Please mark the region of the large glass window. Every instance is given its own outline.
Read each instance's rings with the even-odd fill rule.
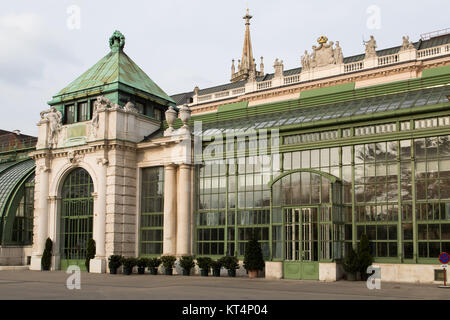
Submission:
[[[78,122],[81,122],[90,120],[90,113],[89,106],[87,102],[82,102],[77,104],[77,112]]]
[[[164,192],[164,167],[153,167],[142,169],[141,207],[141,223],[140,228],[141,232],[140,247],[140,255],[157,255],[162,254],[163,248],[163,234]]]

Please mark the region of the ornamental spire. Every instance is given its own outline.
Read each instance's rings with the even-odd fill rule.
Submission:
[[[109,45],[112,52],[118,52],[119,50],[122,51],[125,45],[125,38],[123,34],[119,31],[116,30],[110,38],[109,41]]]
[[[231,81],[232,82],[248,79],[251,72],[254,72],[255,76],[262,76],[264,72],[260,72],[256,70],[256,65],[255,60],[253,57],[252,46],[251,42],[250,29],[250,21],[253,17],[249,14],[249,10],[247,7],[246,14],[243,18],[245,21],[245,32],[241,63],[239,64],[237,72],[232,74]]]

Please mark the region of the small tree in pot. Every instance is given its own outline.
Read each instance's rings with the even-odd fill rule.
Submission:
[[[123,257],[120,255],[112,255],[109,257],[109,261],[108,266],[110,270],[110,274],[117,274],[117,270],[122,264]]]
[[[165,274],[167,275],[171,275],[173,274],[173,270],[174,264],[176,260],[176,257],[172,256],[162,256],[161,259],[163,266],[165,270]]]
[[[224,267],[228,270],[228,275],[231,277],[235,277],[236,275],[236,269],[240,268],[239,267],[238,260],[236,257],[232,256],[225,256],[219,259],[219,260]]]
[[[211,264],[212,260],[210,257],[201,257],[197,258],[197,265],[199,266],[201,274],[201,276],[208,276],[209,270],[211,268]]]
[[[49,238],[47,238],[45,245],[45,249],[44,249],[41,261],[42,270],[45,271],[46,271],[50,270],[52,254],[52,248],[53,244],[51,239]]]
[[[361,276],[361,280],[366,281],[368,277],[367,270],[367,269],[373,262],[373,258],[370,252],[370,244],[367,236],[364,232],[361,236],[360,241],[358,253],[358,259],[359,271]]]
[[[90,270],[90,260],[95,258],[96,250],[96,245],[95,240],[91,238],[91,239],[88,240],[87,246],[87,250],[85,264],[86,268],[89,273]]]
[[[358,258],[357,254],[354,249],[350,246],[350,250],[347,254],[343,262],[343,267],[346,273],[346,276],[347,280],[351,281],[355,281],[356,279],[356,273],[358,270]]]
[[[123,274],[128,275],[132,274],[133,267],[136,266],[137,262],[137,259],[132,257],[128,258],[123,258],[122,263],[124,268],[123,269]]]
[[[147,265],[151,275],[157,275],[157,270],[160,264],[161,264],[161,260],[158,258],[150,258],[149,260],[148,258]]]
[[[255,233],[253,233],[252,238],[248,242],[245,250],[244,261],[244,267],[247,271],[250,278],[256,278],[259,270],[263,271],[265,264],[261,248],[259,244]]]
[[[145,274],[145,269],[148,263],[148,259],[144,258],[140,258],[137,260],[138,274]]]
[[[192,256],[182,256],[182,258],[180,260],[180,265],[183,269],[183,275],[185,276],[189,276],[190,274],[191,269],[195,266],[194,260]]]
[[[213,276],[216,277],[220,277],[220,271],[222,267],[222,262],[221,264],[220,260],[212,260],[211,263],[211,267],[213,271]]]

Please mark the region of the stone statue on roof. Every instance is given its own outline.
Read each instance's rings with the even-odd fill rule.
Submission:
[[[377,56],[376,55],[376,51],[377,45],[373,35],[371,35],[370,38],[370,40],[365,43],[365,58],[369,58]]]
[[[58,135],[62,127],[62,116],[61,112],[56,109],[55,107],[51,107],[50,109],[43,111],[40,113],[41,119],[46,120],[48,121],[49,125],[49,133],[47,141],[48,143],[48,147],[51,149],[56,147],[57,145]]]
[[[402,45],[400,49],[400,51],[408,50],[413,49],[415,48],[413,44],[409,40],[409,36],[403,36],[402,39]]]
[[[336,64],[340,64],[343,63],[343,55],[342,48],[340,46],[339,41],[336,41],[335,49],[334,50],[334,54],[335,62]]]
[[[304,70],[310,70],[311,58],[307,50],[305,50],[304,54],[301,58],[302,68]]]

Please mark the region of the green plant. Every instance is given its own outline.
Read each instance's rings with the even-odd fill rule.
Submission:
[[[253,233],[252,237],[248,242],[245,249],[244,262],[244,268],[247,270],[263,270],[265,266],[265,264],[262,251],[260,245],[258,241],[255,233]]]
[[[49,270],[51,265],[52,249],[53,244],[51,239],[49,238],[48,237],[45,244],[45,248],[42,257],[41,261],[41,265],[43,270]]]
[[[211,266],[212,259],[209,257],[198,257],[197,260],[197,265],[198,265],[200,269],[205,270],[209,270]]]
[[[239,268],[238,259],[234,256],[225,256],[219,259],[220,262],[226,269],[231,270],[235,270]]]
[[[88,240],[87,246],[87,250],[85,264],[86,267],[88,272],[89,272],[90,266],[90,260],[95,258],[96,250],[96,245],[95,240],[91,238],[91,239]]]
[[[195,265],[194,260],[192,256],[182,256],[182,258],[180,260],[180,266],[184,269],[190,271]]]
[[[169,256],[163,256],[161,257],[161,261],[163,265],[164,269],[172,269],[176,260],[176,257],[167,255]]]
[[[122,265],[125,267],[123,268],[131,269],[135,266],[137,265],[137,259],[132,257],[128,258],[122,258]]]
[[[220,277],[220,271],[222,267],[222,263],[218,260],[212,260],[211,263],[211,267],[213,271],[213,275],[217,277]]]
[[[158,258],[149,258],[147,262],[147,266],[150,268],[158,268],[162,261]]]
[[[137,264],[138,268],[145,268],[148,264],[148,260],[150,259],[144,258],[139,258],[138,260],[137,258],[136,266]]]
[[[353,248],[351,246],[350,249],[345,258],[343,262],[343,267],[346,272],[351,274],[355,274],[358,271],[359,267],[358,262],[358,258],[357,254]]]
[[[361,236],[360,241],[358,252],[358,268],[361,276],[361,280],[367,280],[368,276],[367,272],[367,268],[373,263],[373,258],[370,252],[370,244],[367,236],[364,232]]]
[[[120,255],[111,255],[108,260],[109,260],[108,267],[109,265],[109,269],[111,269],[115,270],[119,268],[122,264],[123,257]]]

